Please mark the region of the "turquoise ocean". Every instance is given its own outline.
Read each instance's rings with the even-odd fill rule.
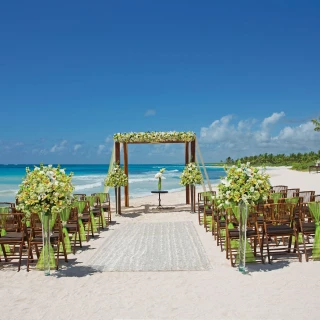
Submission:
[[[171,192],[183,190],[183,186],[179,184],[180,180],[180,176],[184,168],[184,164],[130,164],[128,168],[129,172],[129,194],[130,198],[142,197],[151,194],[150,191],[157,190],[157,180],[154,176],[162,168],[167,168],[163,175],[162,185],[162,189]],[[94,165],[89,164],[79,165],[67,164],[60,167],[66,169],[67,173],[74,172],[73,183],[75,187],[74,193],[82,193],[89,194],[97,192],[102,192],[104,188],[103,183],[108,171],[108,165]],[[9,164],[7,165],[0,165],[0,202],[5,201],[14,202],[16,194],[28,167],[33,170],[34,164],[25,164],[13,165]],[[226,176],[223,167],[206,166],[206,168],[211,184],[217,184],[222,176]],[[112,197],[114,189],[110,188],[109,192]]]

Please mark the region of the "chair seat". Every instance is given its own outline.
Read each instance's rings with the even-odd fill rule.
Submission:
[[[11,241],[15,240],[20,241],[24,238],[24,232],[7,232],[7,234],[6,235],[0,236],[0,243],[3,242],[7,241],[8,240],[13,240]]]
[[[37,236],[35,237],[29,242],[34,243],[42,243],[43,241],[43,240],[42,236]],[[50,241],[56,241],[58,239],[59,235],[58,234],[54,234],[50,236]]]
[[[303,221],[302,226],[304,233],[315,233],[315,223],[313,222],[304,222]]]
[[[290,226],[284,225],[279,225],[273,226],[273,225],[271,226],[267,226],[267,232],[269,236],[276,235],[294,235],[294,231]]]
[[[237,229],[230,229],[228,230],[230,238],[239,238],[239,230]],[[248,237],[250,237],[256,235],[256,230],[252,228],[247,228],[246,235]]]
[[[76,229],[77,227],[77,223],[76,222],[74,223],[67,223],[64,227],[68,229],[66,230],[72,229]]]

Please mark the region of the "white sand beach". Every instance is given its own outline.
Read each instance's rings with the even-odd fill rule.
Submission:
[[[84,248],[69,256],[69,263],[61,263],[61,269],[47,277],[40,271],[32,270],[28,273],[24,263],[20,272],[10,268],[4,268],[0,270],[1,319],[64,319],[184,319],[317,319],[320,291],[319,273],[320,262],[313,261],[305,262],[304,255],[301,264],[296,258],[263,264],[259,262],[248,265],[249,273],[243,276],[236,268],[232,268],[210,233],[206,233],[203,227],[198,225],[197,214],[191,214],[188,206],[182,206],[185,202],[185,192],[162,194],[162,206],[178,209],[157,211],[152,209],[158,204],[158,195],[141,198],[130,199],[130,208],[125,209],[122,216],[112,216],[116,223],[111,225],[108,231],[101,232],[99,237],[84,244]],[[136,271],[132,272],[106,271],[98,271],[91,267],[92,259],[99,249],[115,240],[114,235],[127,228],[149,223],[166,223],[191,222],[196,230],[196,237],[210,265],[210,269],[197,271],[192,270],[178,271]],[[303,190],[314,190],[320,195],[320,174],[299,172],[283,168],[268,168],[272,185],[286,185],[290,188],[299,188]],[[121,245],[134,248],[138,245],[125,238]]]

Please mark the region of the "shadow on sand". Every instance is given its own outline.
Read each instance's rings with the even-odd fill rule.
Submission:
[[[52,274],[52,276],[57,278],[70,277],[84,277],[89,275],[90,276],[96,273],[100,273],[102,272],[89,266],[74,265],[77,263],[73,261],[69,261],[68,267],[59,269]]]

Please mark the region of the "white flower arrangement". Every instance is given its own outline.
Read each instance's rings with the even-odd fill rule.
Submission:
[[[56,212],[61,212],[66,206],[70,205],[73,199],[72,193],[74,189],[71,180],[73,175],[71,172],[68,176],[62,168],[61,170],[59,165],[56,169],[51,165],[45,166],[41,163],[39,167],[35,167],[32,172],[27,166],[26,171],[26,175],[18,191],[17,196],[18,203],[17,208],[28,215],[31,213],[37,213],[39,214],[44,213],[48,215],[55,211]]]
[[[197,167],[196,163],[192,162],[188,164],[187,164],[184,169],[180,177],[180,184],[184,185],[184,186],[188,185],[192,185],[201,184],[201,183],[203,180],[202,174],[198,167]]]
[[[151,132],[140,132],[118,133],[114,134],[113,138],[115,142],[128,143],[146,143],[181,142],[188,142],[196,140],[196,134],[190,131],[186,132],[178,132],[174,131],[164,132],[159,132],[153,131]]]
[[[266,201],[270,193],[271,186],[269,180],[270,176],[263,170],[250,166],[250,163],[244,164],[239,163],[229,168],[225,168],[227,175],[224,179],[223,177],[218,187],[218,191],[217,200],[220,206],[234,204],[238,204],[241,200],[248,204],[255,204],[261,201]]]
[[[109,172],[105,180],[104,185],[106,186],[113,187],[117,187],[126,186],[128,183],[128,178],[124,171],[120,166],[120,165],[115,163],[113,168],[114,169]]]
[[[158,178],[163,179],[161,178],[165,179],[163,176],[163,172],[167,169],[164,168],[160,169],[160,170],[155,176],[156,179],[160,179]]]

